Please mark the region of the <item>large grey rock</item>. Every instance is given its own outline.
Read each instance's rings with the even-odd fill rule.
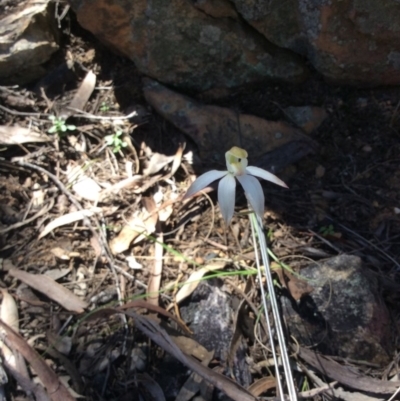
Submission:
[[[284,0],[232,0],[242,17],[269,40],[277,45],[291,50],[306,57],[320,73],[329,79],[337,83],[369,85],[398,85],[400,81],[400,2],[396,0]]]
[[[58,49],[57,38],[57,31],[55,23],[53,6],[50,0],[37,1],[31,0],[11,14],[0,20],[0,84],[24,84],[43,76],[46,72],[42,65],[47,62],[53,53]]]
[[[302,298],[298,303],[283,297],[283,309],[288,327],[290,332],[302,346],[313,346],[325,354],[333,355],[358,360],[362,360],[383,365],[389,362],[394,352],[394,344],[390,317],[387,309],[379,294],[376,283],[365,275],[365,270],[359,257],[347,255],[342,255],[309,266],[301,270],[301,275],[309,279],[308,283],[315,288],[312,293]]]
[[[141,72],[164,83],[187,89],[202,90],[218,87],[232,87],[271,78],[295,82],[305,77],[305,65],[296,56],[301,55],[329,80],[339,83],[358,85],[400,85],[400,2],[396,0],[241,0],[169,0],[137,0],[128,2],[124,0],[70,0],[81,24],[95,34],[98,38],[134,61]]]
[[[299,57],[294,54],[269,43],[256,31],[241,23],[229,2],[222,0],[210,2],[193,2],[185,0],[137,0],[130,2],[123,0],[70,0],[81,25],[116,50],[133,60],[141,72],[164,83],[191,90],[202,91],[217,87],[234,87],[271,78],[294,82],[299,82],[305,77],[307,69]]]
[[[182,306],[180,310],[183,319],[193,333],[193,338],[197,341],[209,351],[214,351],[214,357],[220,360],[223,364],[227,363],[229,357],[233,357],[232,361],[233,363],[232,370],[236,379],[239,383],[247,388],[251,382],[251,377],[246,358],[247,345],[244,341],[240,341],[233,355],[230,355],[231,349],[231,344],[234,334],[234,327],[233,320],[234,312],[230,295],[226,293],[220,288],[221,282],[216,279],[210,279],[200,283],[191,296],[189,301],[186,306]]]

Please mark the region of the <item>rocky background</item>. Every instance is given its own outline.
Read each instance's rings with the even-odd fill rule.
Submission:
[[[69,0],[77,15],[79,23],[112,49],[132,60],[141,73],[179,89],[200,92],[218,88],[231,88],[272,79],[298,83],[304,81],[312,70],[316,70],[327,80],[334,83],[364,86],[395,85],[400,84],[400,2],[395,0],[368,1],[346,0],[231,0],[152,0]],[[2,53],[0,61],[0,74],[2,78],[23,74],[26,81],[35,77],[40,69],[39,65],[46,61],[57,48],[54,20],[54,4],[33,2],[20,13],[14,13],[4,20],[0,29]]]
[[[354,85],[396,85],[400,83],[400,2],[393,0],[372,1],[342,0],[232,0],[188,0],[154,1],[138,0],[134,1],[114,0],[71,0],[71,4],[78,17],[80,24],[114,49],[130,58],[142,73],[162,82],[182,89],[202,91],[218,87],[229,88],[267,79],[277,79],[289,82],[299,82],[305,79],[310,70],[315,69],[331,82]]]

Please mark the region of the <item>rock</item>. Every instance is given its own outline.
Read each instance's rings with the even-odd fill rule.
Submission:
[[[129,2],[122,0],[69,0],[76,13],[79,23],[115,50],[133,60],[140,72],[164,83],[188,90],[203,91],[216,87],[237,87],[244,84],[272,79],[278,79],[290,82],[301,82],[306,76],[308,71],[300,57],[285,49],[281,49],[265,40],[260,34],[236,18],[237,13],[227,0],[220,0],[191,2],[186,0],[156,0],[152,1],[140,0]]]
[[[400,2],[392,0],[373,1],[289,0],[204,0],[188,1],[184,0],[156,1],[137,0],[133,3],[121,0],[70,0],[81,24],[108,45],[133,60],[141,72],[162,82],[181,88],[202,91],[220,87],[233,87],[270,78],[293,82],[301,81],[306,76],[306,66],[297,56],[300,55],[306,59],[326,78],[336,83],[367,86],[376,85],[400,85]]]
[[[0,84],[18,84],[20,85],[28,83],[43,76],[46,72],[43,65],[58,48],[57,39],[57,32],[54,15],[54,10],[51,0],[46,0],[39,2],[31,0],[11,14],[0,20]]]
[[[157,112],[193,139],[198,146],[201,159],[225,165],[225,152],[233,146],[239,146],[247,150],[249,157],[249,161],[255,163],[269,152],[275,151],[290,143],[298,142],[302,144],[301,158],[316,148],[316,143],[299,130],[284,122],[278,121],[268,121],[258,117],[246,114],[239,114],[230,109],[216,106],[204,105],[186,96],[177,93],[150,79],[145,79],[144,94],[147,101]],[[298,157],[297,148],[292,146],[289,153],[285,152],[285,161],[293,161],[290,157],[290,153]],[[273,160],[283,160],[276,153]]]
[[[283,110],[290,120],[308,134],[309,134],[319,127],[324,120],[325,120],[327,116],[327,112],[322,107],[308,106],[301,106],[299,107],[291,106],[284,109]]]
[[[232,340],[234,333],[234,328],[233,319],[234,313],[231,303],[231,299],[229,295],[221,289],[221,281],[217,279],[210,279],[205,281],[202,281],[190,297],[190,302],[180,308],[182,318],[193,333],[193,338],[209,351],[214,351],[214,358],[220,360],[223,365],[227,364]],[[233,360],[232,370],[238,383],[247,388],[251,382],[251,375],[246,359],[247,344],[242,340],[236,350]]]
[[[214,357],[222,361],[227,361],[229,351],[229,347],[233,334],[233,313],[227,293],[223,292],[216,284],[216,279],[213,282],[203,281],[196,289],[193,293],[187,306],[181,307],[181,315],[184,320],[193,333],[193,338],[206,348],[209,351],[214,351]]]
[[[390,361],[394,351],[394,345],[389,314],[377,290],[376,285],[371,279],[366,277],[361,259],[355,256],[342,255],[309,266],[301,270],[300,275],[310,280],[310,285],[314,287],[314,291],[309,295],[304,297],[297,303],[283,297],[283,310],[290,334],[303,346],[314,346],[324,354],[332,355],[384,365]]]
[[[306,57],[319,72],[334,83],[369,86],[374,85],[398,85],[400,81],[400,1],[384,0],[378,2],[346,0],[337,1],[325,0],[288,0],[283,2],[279,0],[264,1],[260,0],[232,0],[241,16],[270,41],[278,46],[289,49]]]

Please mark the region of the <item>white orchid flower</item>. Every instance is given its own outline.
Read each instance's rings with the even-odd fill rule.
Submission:
[[[184,197],[185,200],[205,188],[216,180],[221,179],[218,188],[218,200],[223,217],[227,224],[229,224],[234,214],[235,198],[236,178],[244,189],[247,198],[254,212],[262,219],[264,211],[264,194],[260,183],[255,177],[261,178],[287,188],[287,185],[281,180],[270,172],[255,166],[248,166],[247,153],[245,150],[235,146],[230,149],[225,155],[227,167],[227,171],[212,170],[198,177],[188,190]]]

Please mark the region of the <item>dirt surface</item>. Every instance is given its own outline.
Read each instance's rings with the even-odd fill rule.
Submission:
[[[73,110],[66,124],[71,126],[65,133],[48,134],[50,142],[0,146],[0,257],[3,261],[0,285],[17,299],[21,334],[49,364],[59,377],[64,377],[76,392],[92,400],[157,399],[157,391],[163,391],[168,399],[174,399],[188,373],[174,359],[170,359],[128,320],[111,312],[106,316],[88,314],[104,306],[115,306],[124,302],[147,299],[179,318],[178,307],[174,300],[178,284],[185,282],[193,271],[214,257],[224,260],[225,272],[232,272],[255,264],[248,221],[239,213],[234,216],[231,230],[226,230],[213,194],[184,203],[180,200],[193,178],[211,167],[206,160],[199,160],[195,145],[179,131],[152,111],[143,99],[140,77],[131,62],[110,52],[68,18],[64,21],[62,49],[50,63],[48,77],[25,88],[1,88],[0,125],[18,125],[46,133],[55,126],[48,116],[62,115],[89,69],[97,76],[96,87],[83,109],[86,114]],[[311,136],[319,145],[319,151],[278,173],[290,190],[264,185],[266,197],[265,222],[272,252],[297,272],[310,261],[346,253],[361,256],[372,278],[377,281],[396,328],[398,324],[400,253],[400,88],[365,89],[330,86],[315,73],[309,81],[300,86],[273,83],[242,89],[217,100],[202,96],[203,101],[273,120],[287,120],[284,109],[290,106],[316,105],[325,108],[329,116]],[[8,272],[14,267],[35,274],[49,274],[68,291],[86,302],[83,314],[66,301],[50,300],[44,284],[34,289]],[[256,364],[270,355],[257,342],[248,340],[248,354],[254,365],[251,372],[254,381],[270,371]],[[114,247],[123,247],[120,230],[138,221],[151,237],[137,238],[121,252],[113,254]],[[237,288],[245,290],[246,276],[232,275],[229,279],[220,278],[226,292],[244,300]],[[56,228],[47,226],[61,216],[76,212],[80,209],[90,210],[85,218],[60,222]],[[369,373],[379,378],[387,377],[398,361],[393,354],[393,366],[369,368]],[[125,144],[117,152],[114,145],[108,146],[104,137],[120,133]],[[11,399],[27,394],[12,382],[7,388]],[[211,366],[223,372],[227,363],[213,359]],[[161,265],[161,285],[154,287],[156,267]],[[241,212],[247,207],[239,195],[236,212]],[[75,186],[78,169],[83,183],[83,191]],[[160,296],[146,297],[149,287],[161,292]],[[149,305],[137,304],[135,310],[148,311]],[[304,382],[304,372],[296,377],[299,388]],[[259,305],[258,291],[251,294],[253,302]],[[271,384],[266,394],[275,396],[275,387]],[[137,115],[117,120],[108,119],[130,115],[135,110]],[[174,380],[161,377],[172,371]],[[151,174],[144,174],[151,164],[154,168]],[[165,316],[156,321],[166,324]],[[239,263],[237,255],[245,255]],[[100,199],[94,195],[102,190]],[[183,153],[179,145],[185,142]]]

